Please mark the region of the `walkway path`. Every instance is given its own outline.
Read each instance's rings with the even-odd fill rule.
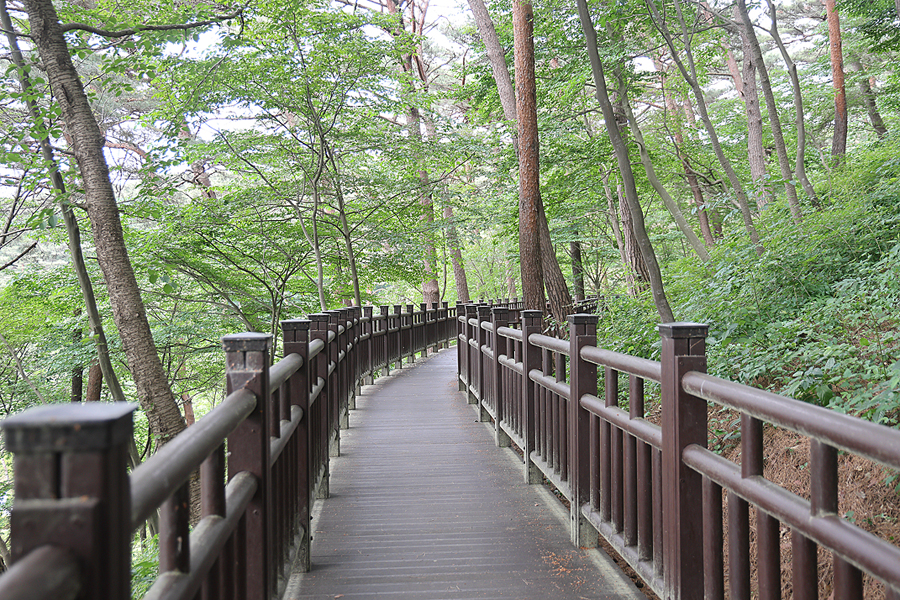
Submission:
[[[350,429],[341,432],[341,457],[332,460],[331,498],[318,503],[313,522],[312,572],[292,576],[285,599],[334,599],[391,598],[420,600],[487,598],[556,600],[613,598],[646,599],[606,556],[596,551],[579,551],[568,542],[567,512],[543,486],[522,483],[521,464],[513,451],[498,449],[488,428],[476,421],[475,413],[456,386],[456,350],[444,351],[365,387],[351,416]]]

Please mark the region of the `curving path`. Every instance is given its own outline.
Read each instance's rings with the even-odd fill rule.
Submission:
[[[332,460],[331,498],[317,504],[313,517],[312,571],[291,576],[284,599],[386,598],[411,599],[533,599],[552,600],[618,598],[646,599],[601,552],[574,549],[568,539],[568,513],[543,486],[523,484],[520,460],[512,451],[495,447],[492,432],[477,420],[474,412],[457,388],[455,348],[429,357],[365,387],[350,418],[350,429],[341,432],[341,456]]]

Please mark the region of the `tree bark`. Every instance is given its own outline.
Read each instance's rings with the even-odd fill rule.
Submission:
[[[850,56],[849,60],[849,64],[853,71],[858,74],[858,86],[868,113],[870,123],[880,139],[884,138],[888,131],[877,107],[876,97],[869,79],[863,66],[860,60],[857,56]]]
[[[756,74],[757,70],[746,32],[742,30],[740,34],[743,54],[742,62],[741,83],[738,92],[744,103],[748,124],[748,161],[753,182],[755,186],[754,194],[758,210],[762,210],[772,198],[772,193],[767,181],[765,153],[763,143],[763,122],[757,86]],[[739,8],[735,7],[736,13]]]
[[[842,162],[846,152],[848,128],[848,120],[847,105],[840,24],[835,0],[824,0],[829,36],[830,60],[832,69],[833,83],[835,94],[835,118],[832,145],[832,155],[837,163]]]
[[[706,262],[710,260],[709,253],[701,242],[692,228],[688,223],[677,203],[659,179],[657,175],[640,128],[633,113],[627,93],[624,80],[620,69],[616,69],[619,80],[619,90],[618,95],[620,104],[625,113],[631,133],[638,146],[642,164],[649,182],[663,201],[666,208],[675,221],[677,226],[701,261]]]
[[[512,84],[509,72],[494,24],[482,0],[468,0],[481,38],[485,45],[506,120],[517,121],[517,96]],[[563,274],[555,254],[547,220],[543,205],[538,194],[538,235],[540,239],[540,252],[542,275],[545,281],[550,302],[551,312],[558,321],[563,322],[572,303],[571,296]],[[513,146],[518,156],[520,150],[519,145],[519,131],[513,138]],[[533,39],[532,42],[532,73],[533,71]],[[513,0],[514,9],[518,0]],[[533,14],[529,22],[533,25]]]
[[[533,35],[533,13],[531,4],[523,0],[513,0],[513,14],[517,128],[519,143],[519,238],[520,266],[525,308],[532,310],[545,310],[544,281],[541,265],[541,239],[539,218],[541,202],[539,183],[539,144],[538,140]]]
[[[468,303],[470,298],[467,279],[462,256],[461,249],[453,216],[453,210],[452,206],[448,205],[444,207],[443,215],[447,225],[447,237],[448,245],[451,251],[451,260],[457,294],[457,299],[459,302]]]
[[[626,278],[631,295],[636,297],[648,289],[649,275],[648,269],[635,235],[633,222],[621,184],[616,187],[619,204],[619,211],[621,218],[621,230],[623,238],[623,248],[626,261],[625,266],[627,271]]]
[[[577,302],[585,299],[584,273],[582,260],[581,241],[577,240],[570,241],[570,250],[574,287],[575,294],[573,299]]]
[[[747,11],[746,0],[738,0],[737,8],[744,28],[744,35],[753,60],[756,66],[767,107],[770,126],[772,131],[780,170],[790,211],[795,224],[799,225],[802,221],[802,214],[792,176],[793,172],[788,157],[777,106],[768,72],[754,28]]]
[[[82,402],[83,394],[83,366],[79,364],[72,369],[70,397],[70,401],[74,403],[78,403]],[[83,336],[83,329],[77,328],[72,331],[72,341],[76,344],[80,344]],[[80,310],[76,312],[76,316],[81,312]]]
[[[91,402],[100,401],[101,397],[103,378],[103,374],[98,361],[92,362],[88,372],[88,381],[85,396],[85,401]]]
[[[27,0],[26,5],[33,38],[61,110],[83,181],[87,210],[90,218],[98,260],[108,289],[114,320],[121,337],[124,351],[134,379],[138,398],[148,417],[152,434],[158,443],[164,443],[184,429],[184,421],[176,403],[155,347],[138,286],[129,260],[116,201],[103,151],[104,140],[68,51],[52,0]]]
[[[665,293],[660,269],[649,237],[644,226],[643,213],[638,200],[637,191],[628,150],[618,126],[608,92],[603,65],[598,51],[596,33],[588,9],[586,0],[576,0],[578,13],[586,40],[587,49],[596,90],[596,96],[600,105],[609,137],[616,156],[628,209],[633,223],[633,231],[647,268],[653,299],[662,322],[666,323],[675,321]]]

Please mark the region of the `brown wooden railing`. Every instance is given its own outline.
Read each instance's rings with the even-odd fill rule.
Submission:
[[[518,311],[514,319],[507,308],[482,305],[457,306],[460,389],[465,391],[483,421],[493,421],[498,446],[514,442],[523,451],[525,481],[536,483],[546,476],[570,502],[571,538],[578,547],[594,546],[600,534],[662,599],[724,599],[727,572],[730,599],[781,598],[780,524],[791,529],[793,599],[817,599],[817,547],[833,553],[835,600],[862,599],[864,573],[884,582],[887,599],[900,599],[900,548],[857,527],[838,513],[837,451],[864,456],[892,469],[900,469],[900,431],[705,374],[707,326],[688,323],[663,324],[661,362],[657,362],[596,348],[597,316],[582,314],[570,315],[568,341],[541,334],[541,311]],[[811,438],[809,501],[765,479],[763,472],[763,423],[771,423]],[[741,465],[735,464],[708,450],[708,403],[728,407],[741,413]],[[645,420],[644,381],[658,382],[661,387],[662,427]],[[756,511],[757,589],[751,590],[750,506]],[[728,500],[728,566],[723,561],[723,489]],[[627,411],[621,408],[619,373],[628,376]],[[598,367],[602,373],[603,393],[598,392]]]
[[[95,403],[41,406],[12,417],[1,423],[8,450],[15,454],[15,500],[11,516],[11,567],[0,579],[0,597],[4,600],[130,600],[132,533],[159,509],[159,577],[144,598],[261,600],[270,598],[282,588],[289,571],[309,569],[310,515],[313,499],[328,497],[329,457],[340,452],[340,430],[346,427],[361,383],[370,383],[378,371],[446,345],[456,335],[455,308],[441,307],[385,306],[374,316],[372,307],[342,309],[282,322],[284,358],[270,368],[271,336],[252,332],[223,337],[227,368],[227,398],[204,417],[165,445],[129,475],[126,468],[127,447],[131,439],[133,405]],[[189,478],[200,469],[202,518],[189,532]]]

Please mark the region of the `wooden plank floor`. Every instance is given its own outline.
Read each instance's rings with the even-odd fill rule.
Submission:
[[[520,460],[509,449],[498,449],[488,428],[476,421],[475,412],[457,389],[455,349],[441,352],[365,387],[351,416],[349,430],[342,431],[341,456],[332,461],[331,498],[317,503],[313,521],[312,572],[292,575],[284,597],[289,599],[384,598],[434,599],[574,599],[625,598],[646,599],[604,554],[575,549],[568,539],[567,512],[543,486],[524,484]]]

